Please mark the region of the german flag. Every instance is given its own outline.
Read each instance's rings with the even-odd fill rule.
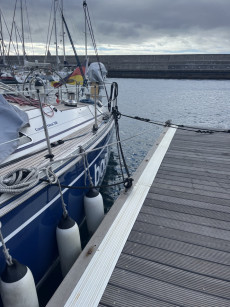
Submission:
[[[78,83],[82,85],[83,83],[83,76],[81,75],[81,71],[79,66],[77,67],[76,67],[74,71],[70,74],[61,80],[59,81],[52,81],[50,85],[56,88],[57,88],[67,83],[68,84],[74,85],[74,84]],[[86,66],[86,60],[82,65],[81,67],[84,74],[85,76]]]

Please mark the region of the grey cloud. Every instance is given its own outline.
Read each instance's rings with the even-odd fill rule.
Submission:
[[[113,45],[117,44],[122,45],[129,44],[139,44],[165,36],[173,38],[186,37],[186,35],[192,35],[198,39],[206,34],[227,37],[230,27],[230,20],[229,16],[230,8],[230,0],[128,0],[88,0],[87,2],[91,16],[91,20],[94,27],[95,36],[100,43]],[[49,19],[51,0],[41,0],[37,1],[31,0],[27,0],[27,8],[30,21],[31,30],[34,42],[46,42]],[[84,27],[82,1],[64,0],[64,14],[71,31],[74,41],[80,41],[79,35],[83,37]],[[1,1],[1,9],[7,21],[9,28],[12,18],[14,5],[13,1]],[[19,24],[19,13],[16,20]]]

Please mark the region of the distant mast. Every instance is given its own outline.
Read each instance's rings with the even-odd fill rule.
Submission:
[[[64,34],[65,36],[64,28],[64,24],[62,19],[62,33],[63,47],[63,58],[64,56],[63,61],[65,66],[66,62],[65,48],[65,39]],[[61,0],[61,9],[63,13],[63,0]]]
[[[17,29],[15,21],[13,21],[15,32],[16,46],[16,51],[18,52],[16,52],[18,60],[19,66],[20,64],[19,49],[18,44],[18,40],[17,35],[18,37],[17,33]]]
[[[23,9],[22,0],[21,1],[21,19],[22,35],[22,42],[23,58],[23,62],[25,66],[26,55],[25,54],[25,46],[24,35],[24,31],[23,16]]]
[[[57,69],[59,64],[58,51],[57,36],[57,28],[56,19],[56,15],[58,0],[54,0],[54,21],[55,33],[55,37],[56,53],[56,67]]]
[[[2,12],[0,10],[0,36],[1,34],[0,39],[1,41],[0,48],[2,56],[3,63],[4,65],[6,64],[5,60],[5,56],[4,43],[3,33],[2,24],[2,15],[1,17]]]
[[[83,1],[83,5],[85,16],[85,54],[86,64],[87,62],[87,20],[86,11],[86,7],[87,5],[85,0]]]

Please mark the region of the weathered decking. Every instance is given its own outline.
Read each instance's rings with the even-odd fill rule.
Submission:
[[[119,259],[101,301],[99,306],[208,306],[230,306],[230,191],[229,187],[230,171],[230,139],[229,135],[218,133],[210,135],[178,130],[175,135],[162,163]]]
[[[115,264],[110,267],[105,260],[98,267],[94,284],[89,281],[90,277],[97,268],[97,263],[103,255],[106,246],[103,242],[103,229],[107,232],[106,237],[109,243],[110,234],[107,228],[111,220],[111,215],[116,215],[120,218],[118,212],[125,202],[129,201],[129,207],[133,205],[133,211],[137,202],[134,197],[138,197],[142,190],[137,186],[126,196],[122,196],[119,204],[111,209],[111,213],[101,225],[87,247],[95,245],[95,251],[89,255],[86,250],[80,257],[68,275],[61,288],[50,302],[49,306],[55,306],[59,300],[61,306],[122,306],[129,307],[142,306],[146,307],[177,306],[188,306],[217,307],[230,306],[230,192],[229,188],[230,170],[230,135],[226,133],[220,133],[208,134],[177,130],[165,155],[163,161],[149,163],[147,167],[148,174],[154,171],[155,163],[161,164],[146,196],[139,213],[134,219],[131,232],[127,234],[128,238],[117,259],[114,255],[119,248],[117,244],[107,255],[106,259],[110,257]],[[100,267],[104,274],[108,273],[105,291],[100,276]],[[74,278],[80,286],[73,287]],[[84,292],[83,283],[88,287],[88,291]],[[147,185],[144,180],[142,175],[141,185]],[[119,221],[117,228],[123,228]],[[87,269],[93,261],[92,269]],[[68,300],[63,298],[64,294],[68,296]],[[149,157],[142,163],[148,163]],[[126,224],[132,223],[126,219]],[[110,233],[116,232],[113,228]],[[88,298],[92,293],[92,299]],[[93,259],[98,256],[98,260]],[[61,302],[61,297],[65,303]]]

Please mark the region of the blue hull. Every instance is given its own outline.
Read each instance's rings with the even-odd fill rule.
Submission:
[[[34,195],[16,208],[1,218],[3,235],[5,239],[6,245],[12,257],[16,259],[23,264],[27,265],[32,271],[36,284],[40,281],[57,258],[58,254],[56,239],[56,227],[62,215],[62,208],[60,198],[59,190],[57,186],[47,186]],[[87,190],[79,189],[69,189],[62,189],[64,200],[66,204],[69,215],[80,225],[84,219],[83,197]],[[109,155],[109,149],[108,147],[91,152],[88,156],[88,160],[90,167],[90,173],[95,185],[100,184],[105,173]],[[85,172],[82,158],[78,163],[71,167],[63,175],[58,178],[63,185],[85,186]],[[111,128],[104,136],[97,148],[107,144],[111,141],[113,130]],[[0,269],[2,273],[5,266],[5,261],[2,252],[0,258]],[[87,186],[89,185],[87,180]]]

